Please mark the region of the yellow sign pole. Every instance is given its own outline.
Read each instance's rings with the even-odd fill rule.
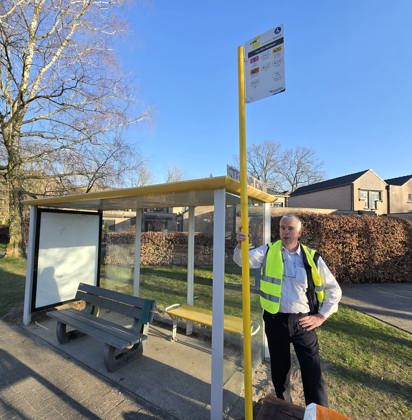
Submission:
[[[250,328],[251,324],[250,317],[250,293],[249,270],[249,252],[248,204],[247,181],[246,142],[245,103],[244,61],[244,47],[238,47],[238,80],[239,102],[239,132],[240,166],[240,189],[241,222],[242,232],[246,235],[246,239],[241,243],[242,267],[242,295],[243,317],[244,357],[244,377],[245,399],[245,420],[253,420],[252,398],[251,334]]]

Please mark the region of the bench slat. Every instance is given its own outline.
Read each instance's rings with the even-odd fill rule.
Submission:
[[[143,324],[152,322],[155,309],[155,301],[151,299],[147,299],[134,296],[127,295],[107,289],[103,289],[95,286],[80,283],[76,295],[76,299],[80,299],[92,304],[121,313],[124,315],[139,319]]]
[[[120,349],[123,349],[136,343],[141,340],[140,333],[136,334],[124,331],[124,327],[119,329],[119,326],[108,321],[73,310],[51,311],[47,314],[61,322],[71,326],[78,330],[99,340]]]
[[[88,293],[84,293],[83,291],[78,291],[76,295],[76,299],[84,300],[84,301],[100,307],[108,309],[122,314],[130,317],[140,319],[142,313],[142,309],[129,305],[104,297]]]
[[[125,294],[111,290],[102,288],[84,283],[80,283],[78,287],[78,291],[81,291],[85,293],[89,293],[97,296],[101,296],[115,301],[124,303],[128,305],[134,306],[138,308],[143,308],[148,300],[154,303],[153,300]]]
[[[179,306],[168,310],[167,309],[167,313],[173,316],[188,320],[212,327],[212,313],[209,309],[194,307],[190,305],[183,304]],[[237,317],[230,315],[224,315],[224,330],[228,332],[239,334],[243,334],[243,322],[242,318]]]
[[[122,325],[113,322],[101,317],[97,317],[93,314],[90,314],[86,312],[72,309],[65,309],[67,310],[54,311],[57,317],[61,313],[65,314],[73,318],[84,319],[91,323],[95,323],[97,325],[101,325],[110,330],[115,334],[122,338],[123,337],[131,337],[135,336],[140,333],[134,331],[129,327],[125,327]]]

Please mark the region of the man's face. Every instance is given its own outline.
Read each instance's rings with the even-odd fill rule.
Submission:
[[[280,236],[282,243],[286,248],[291,249],[297,247],[298,243],[301,233],[298,220],[292,218],[288,219],[281,220],[280,227]]]

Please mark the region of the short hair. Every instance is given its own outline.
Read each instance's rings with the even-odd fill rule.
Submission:
[[[282,216],[280,220],[279,225],[285,220],[289,220],[292,219],[297,221],[297,226],[299,231],[303,230],[302,229],[302,223],[301,219],[297,216],[293,214],[287,214],[283,216]]]

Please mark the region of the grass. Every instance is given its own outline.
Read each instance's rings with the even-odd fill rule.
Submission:
[[[319,335],[321,346],[321,358],[325,365],[325,379],[328,386],[330,398],[330,405],[348,416],[358,419],[403,419],[412,418],[412,380],[411,376],[412,368],[412,336],[407,333],[368,316],[341,305],[338,313],[332,316],[319,331]]]
[[[412,418],[412,382],[411,373],[412,335],[341,305],[339,312],[331,317],[319,331],[321,347],[321,357],[324,364],[324,373],[329,392],[330,406],[353,419],[403,419]],[[186,298],[186,270],[182,267],[142,267],[141,294],[155,299],[159,307],[178,302],[184,302]],[[0,258],[0,316],[4,315],[9,309],[23,301],[25,264],[24,259]],[[225,312],[239,315],[241,298],[239,273],[236,268],[229,268],[225,278]],[[112,287],[130,294],[132,273],[130,269],[106,266],[102,270],[102,287]],[[211,271],[206,269],[195,269],[195,300],[197,306],[211,307]],[[257,308],[252,313],[260,313]]]
[[[141,267],[140,292],[141,296],[154,299],[159,310],[163,310],[167,306],[176,303],[186,303],[187,277],[187,272],[185,267],[177,266],[158,266],[154,267]],[[226,268],[225,279],[225,313],[238,316],[242,316],[242,303],[240,269],[234,266],[230,266]],[[101,273],[101,286],[122,292],[131,294],[133,288],[132,284],[133,272],[131,268],[127,267],[103,266]],[[196,268],[194,275],[194,300],[196,306],[210,309],[212,306],[212,273],[210,268]],[[252,296],[252,318],[260,319],[260,309],[257,296]]]
[[[18,304],[23,302],[24,296],[26,261],[21,258],[16,258],[4,257],[0,259],[0,317],[4,316],[8,311]],[[5,245],[0,243],[0,252],[5,250]]]

